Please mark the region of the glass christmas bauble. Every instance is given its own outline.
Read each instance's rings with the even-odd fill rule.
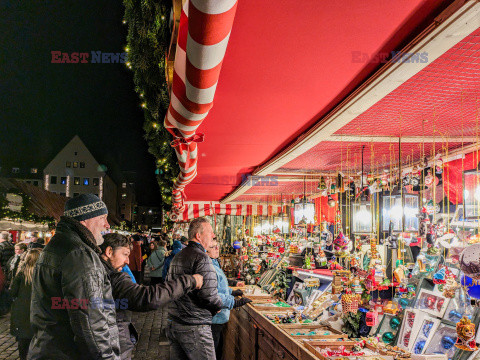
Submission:
[[[414,347],[414,353],[417,354],[421,354],[425,345],[425,341],[423,340],[421,340],[416,343]]]
[[[399,318],[397,317],[393,317],[392,319],[391,317],[390,324],[389,322],[391,328],[394,330],[397,330],[401,322]]]
[[[444,335],[441,340],[441,344],[444,349],[447,350],[451,349],[454,345],[456,340],[450,336]]]
[[[387,344],[389,344],[393,342],[395,336],[394,335],[392,332],[385,332],[382,336],[382,341]]]

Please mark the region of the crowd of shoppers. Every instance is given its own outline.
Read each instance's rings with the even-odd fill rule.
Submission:
[[[245,298],[235,299],[241,292],[231,290],[218,262],[218,247],[212,227],[206,218],[195,219],[190,225],[187,239],[177,236],[172,246],[167,242],[168,238],[161,236],[149,243],[140,237],[129,238],[115,233],[105,233],[109,230],[107,206],[94,194],[84,194],[67,200],[64,213],[57,225],[55,234],[47,245],[37,239],[28,246],[22,243],[12,244],[7,233],[0,233],[0,289],[8,287],[7,280],[11,282],[9,294],[13,299],[10,331],[18,343],[20,359],[130,359],[139,335],[131,322],[131,311],[145,312],[169,305],[166,334],[171,344],[171,359],[221,359],[223,326],[228,320],[230,309],[244,305],[251,300]],[[150,285],[143,285],[142,266],[150,276]]]

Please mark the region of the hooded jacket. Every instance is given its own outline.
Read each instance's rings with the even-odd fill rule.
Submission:
[[[133,348],[138,339],[138,334],[134,326],[131,322],[131,311],[144,312],[157,309],[165,305],[170,302],[179,298],[196,287],[196,282],[194,277],[190,275],[181,276],[174,280],[160,284],[149,286],[140,285],[133,282],[130,276],[125,272],[117,271],[106,261],[102,259],[102,262],[107,272],[112,284],[112,291],[116,309],[116,319],[119,331],[119,336],[121,355]]]
[[[120,360],[120,352],[115,312],[110,281],[99,256],[101,252],[91,232],[79,222],[69,217],[61,217],[54,236],[41,253],[34,271],[32,287],[31,314],[30,318],[34,335],[30,347],[28,359],[82,360],[99,359]]]
[[[155,270],[150,271],[150,277],[162,277],[163,268],[165,260],[165,247],[161,247],[151,253],[147,260],[147,266],[155,268]]]
[[[183,248],[183,246],[181,242],[177,240],[176,239],[173,243],[172,250],[171,254],[165,258],[162,271],[162,279],[166,279],[170,265],[171,262],[176,254],[178,254]]]

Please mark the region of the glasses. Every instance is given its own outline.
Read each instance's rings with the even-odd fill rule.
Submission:
[[[215,246],[210,246],[210,249],[219,249],[219,246],[217,245],[213,245]]]

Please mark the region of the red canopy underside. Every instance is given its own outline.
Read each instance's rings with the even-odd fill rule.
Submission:
[[[241,174],[249,173],[291,142],[337,104],[381,65],[353,62],[352,52],[358,51],[370,55],[397,50],[418,33],[451,1],[434,0],[364,1],[345,0],[340,2],[311,0],[302,2],[278,0],[273,7],[269,2],[247,1],[239,2],[230,40],[222,68],[213,108],[197,132],[205,133],[205,141],[199,145],[198,176],[185,190],[189,201],[205,200],[218,201],[234,190],[241,181]],[[393,119],[398,116],[398,105],[406,105],[406,99],[413,105],[406,106],[401,128],[402,134],[423,135],[417,123],[412,124],[411,119],[432,118],[433,99],[445,95],[434,90],[456,91],[456,96],[440,105],[457,113],[461,89],[445,87],[445,71],[456,80],[466,69],[455,69],[455,59],[450,58],[443,61],[436,73],[418,74],[399,97],[385,98],[385,105],[380,102],[337,133],[358,134],[359,127],[371,135],[376,128],[381,135],[398,135],[399,127],[392,122],[390,127],[378,127],[378,119]],[[305,153],[305,160],[295,159],[284,168],[320,169],[323,165],[338,169],[338,154],[332,154],[312,162]],[[465,95],[478,88],[478,80],[467,74],[462,84]],[[448,119],[455,114],[447,113],[437,123],[439,131],[447,130]],[[329,150],[329,144],[321,144],[310,151]],[[378,153],[388,153],[389,144],[381,144]],[[455,55],[468,56],[466,45]],[[343,145],[358,149],[359,143]],[[478,74],[478,63],[472,73]],[[473,111],[470,106],[465,111]]]

